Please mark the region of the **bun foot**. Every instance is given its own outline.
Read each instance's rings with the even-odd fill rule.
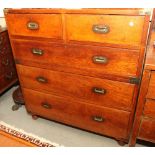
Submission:
[[[18,110],[21,106],[22,105],[16,104],[12,106],[12,110],[14,111]]]
[[[39,119],[38,118],[38,116],[36,115],[32,115],[32,119],[35,120]]]
[[[117,140],[117,143],[121,146],[123,146],[127,143],[125,141],[121,140]]]
[[[12,96],[15,103],[16,104],[12,106],[12,110],[14,111],[18,110],[21,106],[25,104],[24,101],[22,93],[20,86],[13,92]]]

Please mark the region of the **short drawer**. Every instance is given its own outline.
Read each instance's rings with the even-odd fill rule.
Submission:
[[[51,38],[62,39],[62,28],[61,15],[59,14],[7,14],[6,17],[7,23],[7,27],[8,25],[10,35],[24,36],[37,37],[42,37]]]
[[[97,42],[110,44],[131,45],[140,45],[142,37],[144,21],[144,16],[133,16],[113,15],[93,15],[68,14],[66,17],[67,38],[70,41],[82,41]]]
[[[46,94],[28,89],[23,89],[24,98],[26,102],[26,106],[27,110],[33,114],[41,116],[50,119],[68,124],[74,126],[91,131],[102,134],[108,135],[113,137],[122,138],[127,138],[127,132],[130,113],[128,112],[123,111],[109,108],[102,107],[102,108],[79,102],[78,100],[70,98],[63,98],[58,96]]]
[[[141,126],[139,132],[139,136],[138,137],[144,140],[148,141],[155,142],[155,119],[149,118],[143,118],[142,121]]]
[[[149,85],[147,95],[146,97],[151,99],[155,99],[155,73],[153,70],[151,73],[151,76]]]
[[[115,81],[97,78],[93,78],[91,77],[72,74],[43,69],[38,68],[19,65],[17,65],[17,69],[20,80],[22,87],[37,90],[39,90],[43,92],[50,93],[63,96],[69,96],[74,97],[80,100],[83,100],[92,104],[94,104],[102,106],[107,106],[115,108],[122,109],[131,110],[132,104],[132,100],[135,86],[131,84]]]
[[[144,115],[150,117],[155,118],[155,100],[147,99],[144,107]]]
[[[92,46],[88,46],[68,45],[66,46],[62,45],[58,45],[51,43],[35,41],[24,41],[14,40],[12,41],[14,52],[14,56],[17,61],[21,64],[39,67],[61,71],[76,73],[80,73],[86,75],[93,75],[97,76],[102,77],[106,75],[115,75],[125,77],[132,77],[136,76],[137,69],[138,65],[139,55],[139,51],[135,50],[120,49],[114,48],[103,48]]]

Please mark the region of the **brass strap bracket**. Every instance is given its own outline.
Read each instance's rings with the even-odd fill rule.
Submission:
[[[140,78],[133,77],[129,79],[129,83],[134,84],[138,84],[136,85],[140,84]]]

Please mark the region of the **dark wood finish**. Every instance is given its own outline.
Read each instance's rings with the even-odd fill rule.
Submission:
[[[73,99],[66,96],[65,98],[53,95],[50,95],[24,88],[23,93],[25,98],[26,104],[27,109],[33,113],[33,114],[37,115],[54,120],[62,122],[88,130],[107,135],[114,137],[121,138],[127,137],[127,133],[128,123],[130,113],[129,112],[121,111],[115,109],[107,108],[103,107],[101,108],[97,106],[87,104]],[[42,106],[45,104],[50,105],[50,108]],[[30,103],[33,101],[33,104]],[[103,120],[99,119],[102,118]],[[95,119],[96,116],[96,121]]]
[[[155,15],[155,10],[154,8],[153,18],[151,24],[151,28],[149,34],[150,35],[147,50],[147,54],[144,69],[141,86],[138,100],[135,117],[132,134],[131,135],[130,146],[134,146],[136,142],[137,139],[140,139],[152,142],[155,142],[155,138],[154,133],[155,128],[154,124],[155,120],[155,108],[154,104],[155,94],[154,90],[155,84],[155,61],[155,53],[153,45],[153,41],[155,40],[155,33],[153,23],[154,25]]]
[[[145,9],[58,9],[5,9],[5,15],[13,49],[14,58],[16,62],[17,69],[28,112],[32,113],[33,116],[40,116],[54,120],[101,134],[113,137],[122,143],[128,142],[133,120],[137,96],[139,89],[139,85],[130,82],[135,78],[140,78],[145,54],[145,48],[149,23],[149,15],[145,15]],[[15,24],[18,29],[20,25],[26,25],[25,22],[31,16],[35,18],[37,23],[41,26],[39,30],[30,32],[24,27],[19,30],[15,28],[17,30],[12,29],[11,25]],[[48,23],[46,27],[42,23],[42,18],[47,17],[50,19],[53,14],[56,18],[61,17],[61,19],[56,21],[54,27],[55,31],[51,30],[52,21]],[[16,19],[12,17],[22,17],[22,21]],[[93,121],[91,115],[95,115],[94,119],[99,122]],[[101,34],[98,31],[102,32],[106,31],[109,33]],[[46,102],[41,106],[39,101]],[[102,116],[106,118],[104,123]],[[51,108],[53,104],[56,109]],[[49,100],[50,104],[45,103]]]
[[[8,36],[7,30],[3,31],[0,31],[0,94],[13,85],[17,82],[17,77],[16,70],[12,54],[12,52]]]
[[[13,93],[12,96],[15,103],[16,104],[12,106],[12,110],[14,111],[19,109],[18,108],[25,104],[25,103],[21,89],[20,85]]]

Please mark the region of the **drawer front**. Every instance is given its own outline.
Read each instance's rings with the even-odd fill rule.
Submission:
[[[143,117],[142,122],[139,132],[139,138],[144,139],[142,140],[147,140],[153,142],[155,142],[155,119],[148,118],[144,118]]]
[[[148,89],[147,98],[154,99],[155,99],[155,72],[152,72],[151,75],[150,81]]]
[[[78,15],[80,14],[72,15],[71,14],[66,16],[67,39],[70,41],[75,41],[73,40],[80,41],[85,41],[96,42],[114,44],[121,44],[126,45],[124,44],[133,45],[140,45],[141,43],[143,29],[144,21],[144,17],[142,16],[132,16],[112,15]]]
[[[69,96],[73,97],[78,99],[85,100],[85,102],[89,102],[92,104],[94,104],[102,106],[107,106],[115,108],[124,109],[130,110],[132,106],[132,100],[134,89],[134,85],[127,83],[120,82],[103,79],[95,78],[84,76],[76,75],[67,73],[48,70],[38,68],[22,66],[23,65],[17,65],[18,74],[20,79],[21,84],[23,87],[41,91],[58,95]]]
[[[15,71],[15,67],[14,60],[12,54],[13,53],[5,53],[7,54],[3,54],[2,58],[0,58],[0,65],[4,70],[4,72],[14,69]]]
[[[1,65],[5,68],[10,67],[8,66],[12,65],[13,61],[12,54],[8,53],[10,54],[6,54],[1,57],[3,58],[0,58],[1,62],[0,60]]]
[[[0,76],[4,74],[4,68],[2,64],[0,63]],[[1,58],[0,61],[1,62]]]
[[[45,68],[68,72],[79,73],[87,75],[94,75],[102,77],[106,74],[117,75],[117,76],[128,77],[136,76],[137,69],[139,56],[139,52],[136,50],[119,49],[111,48],[103,48],[92,46],[81,46],[75,45],[69,46],[69,45],[64,47],[64,45],[54,45],[53,43],[49,43],[36,41],[23,41],[13,40],[12,43],[13,43],[14,53],[15,58],[20,61],[21,64],[33,66],[40,67],[40,66]]]
[[[18,81],[16,79],[17,77],[16,72],[13,68],[11,69],[7,71],[6,70],[4,74],[0,76],[0,93],[4,91],[4,90],[10,86],[10,84],[14,84],[12,82]]]
[[[26,36],[37,37],[42,37],[51,38],[62,39],[62,30],[61,15],[57,14],[8,14],[6,17],[7,23],[7,27],[8,25],[10,35]]]
[[[1,47],[0,52],[0,57],[4,57],[2,56],[9,53],[13,53],[11,51],[10,43],[9,42],[7,43],[3,46]]]
[[[26,107],[28,111],[40,116],[58,121],[74,126],[88,130],[102,134],[105,134],[114,137],[122,138],[126,138],[127,136],[127,131],[130,113],[128,112],[103,107],[101,108],[87,104],[83,103],[77,102],[77,100],[69,98],[63,98],[58,96],[45,94],[40,92],[35,91],[28,89],[23,89],[23,92],[26,103]]]
[[[1,33],[0,34],[0,51],[1,53],[1,49],[5,46],[8,41],[8,36],[7,32],[3,32]]]
[[[147,99],[144,107],[144,115],[150,117],[155,118],[155,100],[153,100]]]

